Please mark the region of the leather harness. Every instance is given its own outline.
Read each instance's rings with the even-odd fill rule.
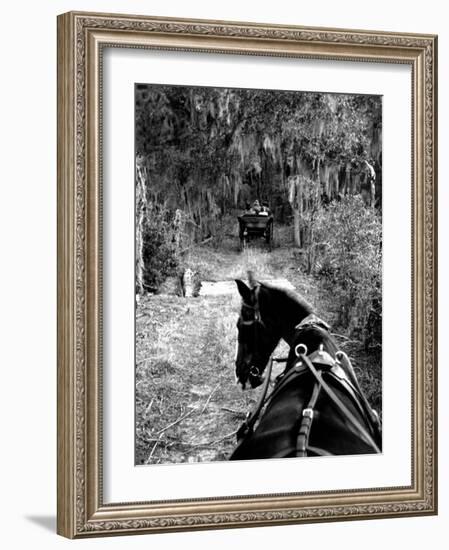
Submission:
[[[321,455],[331,454],[323,449],[309,446],[309,440],[313,422],[316,413],[315,409],[319,396],[324,391],[335,406],[345,418],[348,429],[355,435],[361,439],[377,453],[381,452],[375,441],[380,434],[381,427],[377,414],[370,406],[360,387],[356,376],[350,361],[346,354],[340,351],[336,355],[336,360],[321,347],[309,355],[305,344],[300,344],[295,347],[296,360],[292,367],[277,377],[276,384],[268,399],[266,396],[271,376],[273,362],[287,362],[287,358],[270,358],[267,366],[264,384],[257,404],[252,413],[248,413],[247,418],[236,434],[238,442],[252,433],[261,411],[288,383],[306,373],[310,372],[315,379],[310,400],[300,413],[300,421],[296,444],[296,456],[301,457],[307,456],[308,451]],[[352,402],[367,421],[369,429],[367,430],[341,400],[323,378],[323,375],[332,379],[350,396]],[[312,313],[301,321],[295,328],[296,335],[307,327],[319,328],[329,331],[330,326]],[[244,322],[245,324],[262,323],[258,303],[258,296],[259,286],[255,290],[255,306],[244,305],[255,310],[254,320]],[[348,375],[342,367],[343,362],[347,368]]]
[[[302,352],[297,353],[300,365],[305,364],[306,368],[315,378],[315,382],[311,399],[306,407],[302,411],[302,419],[297,440],[297,451],[296,456],[306,456],[309,436],[314,414],[314,408],[320,391],[323,390],[332,402],[340,412],[347,422],[347,426],[353,434],[361,439],[377,453],[381,452],[374,439],[376,430],[369,415],[367,415],[363,405],[360,400],[360,395],[356,388],[354,388],[346,376],[343,370],[327,352],[321,351],[314,352],[309,356],[307,356],[307,349]],[[357,407],[362,416],[367,419],[370,430],[365,428],[332,389],[324,379],[323,375],[326,375],[338,381],[346,391],[350,394],[352,401]],[[315,357],[320,353],[326,356],[323,362],[320,362],[320,358]],[[341,370],[344,376],[336,375],[336,371]],[[337,364],[329,365],[329,361],[333,361]],[[300,344],[297,348],[306,346]]]

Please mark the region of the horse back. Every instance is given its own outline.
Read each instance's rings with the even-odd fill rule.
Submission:
[[[246,435],[239,444],[229,459],[233,460],[245,460],[271,458],[295,457],[297,452],[297,439],[302,417],[302,412],[312,394],[315,378],[308,373],[290,376],[290,380],[276,391],[276,387],[254,431]],[[373,449],[348,429],[347,421],[322,391],[317,402],[309,440],[310,447],[325,450],[327,454],[337,455],[368,454],[373,453]],[[362,424],[366,424],[366,419],[362,413],[359,405],[355,402],[353,397],[337,379],[331,376],[326,376],[326,380],[338,397]]]

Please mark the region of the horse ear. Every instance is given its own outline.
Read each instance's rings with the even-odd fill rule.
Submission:
[[[249,286],[252,290],[258,284],[254,276],[254,274],[252,270],[248,270],[248,278]]]
[[[241,280],[237,279],[235,281],[237,285],[238,290],[244,302],[251,304],[252,301],[251,292],[250,288]]]

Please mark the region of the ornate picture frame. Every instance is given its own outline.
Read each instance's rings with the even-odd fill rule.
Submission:
[[[437,172],[437,36],[245,23],[71,12],[58,16],[58,512],[57,529],[59,534],[71,538],[95,536],[272,525],[309,522],[428,515],[437,513],[437,358]],[[412,178],[411,231],[412,311],[403,314],[411,317],[412,336],[411,397],[411,485],[404,486],[316,491],[296,493],[209,496],[204,498],[154,500],[149,489],[147,502],[104,502],[103,435],[103,279],[102,248],[103,239],[102,76],[102,58],[105,48],[119,48],[246,55],[366,63],[402,64],[411,67]]]

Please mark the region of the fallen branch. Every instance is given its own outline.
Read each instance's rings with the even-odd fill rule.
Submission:
[[[192,413],[197,411],[197,409],[191,409],[190,411],[182,415],[176,420],[157,432],[156,431],[156,435],[162,434],[164,432],[170,428],[176,425],[192,414]]]
[[[149,456],[145,462],[147,463],[145,464],[149,464],[154,453],[156,448],[160,441],[160,439],[158,439],[152,448],[152,449]]]
[[[227,439],[236,435],[238,431],[238,429],[218,439],[203,443],[199,443],[191,445],[192,448],[206,446],[212,446],[223,441],[223,440]]]
[[[148,406],[146,407],[144,415],[146,416],[144,417],[147,417],[152,407],[154,401],[154,397],[150,402]]]
[[[200,412],[200,415],[203,414],[209,403],[213,395],[216,391],[220,385],[220,383],[216,383],[218,384],[216,385],[207,399],[205,404]]]
[[[243,411],[239,411],[229,408],[225,407],[221,407],[220,409],[230,413],[238,415],[245,416],[245,413]]]

